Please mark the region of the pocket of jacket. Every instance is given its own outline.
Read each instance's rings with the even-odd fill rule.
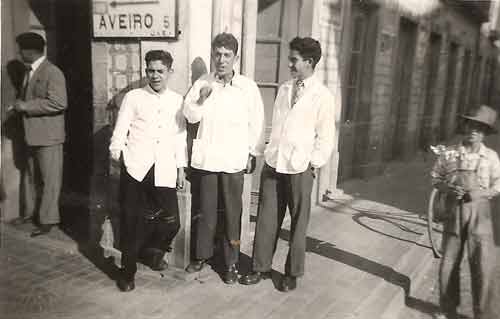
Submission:
[[[194,139],[193,142],[192,152],[191,159],[191,163],[198,166],[203,164],[203,159],[204,161],[205,153],[204,155],[205,150],[202,139]]]
[[[301,170],[305,168],[308,165],[309,161],[307,154],[304,150],[297,148],[299,147],[294,147],[292,151],[290,159],[290,163],[293,169],[297,170]]]

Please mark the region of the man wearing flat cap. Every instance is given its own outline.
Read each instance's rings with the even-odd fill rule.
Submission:
[[[467,253],[470,264],[474,318],[498,318],[498,314],[491,314],[491,296],[494,286],[496,259],[492,218],[491,199],[500,194],[500,161],[497,153],[483,144],[483,140],[486,135],[498,133],[494,126],[498,113],[490,106],[482,105],[470,114],[460,116],[462,122],[459,128],[463,135],[462,140],[459,144],[449,147],[444,153],[439,156],[431,172],[433,186],[446,196],[445,216],[443,234],[443,247],[444,251],[439,272],[440,300],[441,313],[434,318],[457,318],[457,309],[460,299],[460,267],[465,247],[467,247]]]
[[[45,40],[38,33],[26,32],[17,36],[16,40],[22,61],[26,67],[22,83],[19,89],[17,99],[11,109],[21,114],[23,119],[24,132],[28,153],[27,167],[23,181],[25,190],[25,208],[24,215],[17,219],[16,223],[25,223],[32,222],[34,217],[38,216],[37,227],[30,236],[34,237],[48,233],[52,227],[60,222],[59,199],[62,183],[63,161],[63,144],[65,140],[65,124],[64,113],[67,107],[67,98],[65,77],[59,68],[47,60],[44,54]]]

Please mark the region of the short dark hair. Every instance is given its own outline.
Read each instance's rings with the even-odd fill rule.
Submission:
[[[289,44],[290,50],[296,50],[304,60],[311,59],[313,70],[321,58],[322,52],[320,43],[316,40],[310,37],[306,37],[302,38],[296,36]]]
[[[235,55],[237,54],[238,50],[238,42],[234,35],[230,33],[224,33],[226,32],[218,34],[213,40],[212,43],[212,50],[216,48],[224,47],[225,48],[233,51]]]
[[[16,38],[16,42],[21,50],[35,50],[40,52],[44,52],[45,42],[44,38],[40,35],[34,32],[26,32],[19,34]]]
[[[172,65],[173,61],[173,59],[171,55],[168,51],[160,50],[151,50],[147,52],[145,56],[145,60],[146,64],[149,64],[149,62],[154,61],[161,60],[163,64],[167,66],[169,69]]]

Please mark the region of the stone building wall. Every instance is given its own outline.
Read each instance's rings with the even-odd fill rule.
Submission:
[[[432,0],[426,1],[428,10],[422,5],[421,11],[402,5],[406,2],[389,0],[385,1],[371,1],[376,4],[377,25],[375,50],[371,53],[375,61],[373,67],[371,101],[369,107],[368,115],[358,118],[356,125],[366,131],[366,135],[357,133],[356,142],[362,148],[354,154],[340,154],[344,161],[354,163],[353,176],[365,177],[380,174],[389,159],[410,159],[426,145],[441,141],[443,136],[450,137],[454,135],[456,114],[461,110],[461,104],[472,107],[481,100],[480,93],[486,82],[487,68],[492,68],[486,62],[486,57],[495,56],[491,43],[481,38],[479,32],[481,23],[457,8]],[[416,24],[417,29],[414,59],[406,62],[413,68],[411,76],[409,106],[402,114],[401,122],[404,129],[399,136],[398,151],[391,150],[394,137],[389,135],[387,129],[390,125],[391,105],[394,93],[394,84],[395,58],[397,54],[399,26],[402,17]],[[439,35],[441,39],[439,50],[439,60],[432,92],[427,92],[429,68],[427,58],[431,33]],[[452,89],[448,90],[448,79],[450,50],[450,41],[458,45],[457,61]],[[465,51],[471,52],[471,61],[466,72],[462,71]],[[461,98],[462,82],[462,74],[467,74],[465,95]],[[491,89],[491,99],[495,99],[498,89]],[[428,107],[428,118],[424,119],[424,110]],[[441,128],[444,122],[447,128]],[[368,125],[364,125],[368,118]]]

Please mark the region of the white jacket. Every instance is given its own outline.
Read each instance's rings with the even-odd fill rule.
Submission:
[[[168,89],[161,93],[157,93],[148,86],[132,90],[126,94],[121,105],[109,148],[112,157],[117,161],[122,151],[125,166],[129,174],[138,181],[142,181],[151,167],[155,164],[155,186],[176,188],[177,168],[187,166],[187,155],[185,119],[182,114],[182,96]]]
[[[334,97],[326,86],[324,86],[316,77],[312,76],[304,80],[304,89],[296,104],[291,108],[291,101],[293,85],[293,80],[286,81],[279,89],[274,105],[271,136],[264,153],[266,163],[281,173],[294,174],[304,172],[310,163],[313,167],[318,168],[326,164],[334,148],[335,136],[335,104]]]
[[[193,146],[191,162],[192,167],[213,172],[221,172],[234,173],[245,169],[249,154],[256,156],[261,155],[264,147],[263,139],[264,123],[264,111],[263,104],[259,89],[254,81],[244,76],[235,74],[231,82],[225,85],[215,80],[214,74],[208,74],[203,76],[195,82],[185,98],[184,107],[184,114],[190,123],[200,122],[196,139],[193,142]],[[199,98],[200,89],[207,85],[212,86],[212,92],[201,106],[196,103]]]

